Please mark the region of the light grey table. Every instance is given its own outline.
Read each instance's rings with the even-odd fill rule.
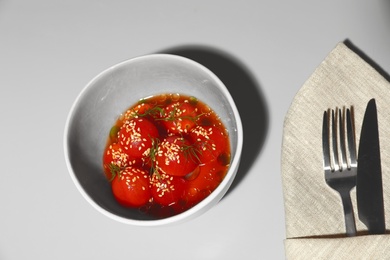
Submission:
[[[187,1],[104,1],[0,0],[0,99],[1,137],[0,154],[2,169],[0,184],[0,259],[250,259],[284,259],[283,241],[285,237],[283,198],[280,173],[280,155],[284,117],[295,94],[314,70],[338,42],[348,39],[364,52],[384,70],[390,72],[390,0],[356,1]],[[176,226],[152,228],[144,228],[125,225],[111,220],[94,209],[79,193],[68,174],[63,154],[63,133],[67,115],[74,100],[83,87],[97,74],[111,65],[133,57],[158,52],[165,52],[183,55],[199,61],[217,73],[229,88],[243,117],[246,134],[243,161],[237,180],[228,194],[218,205],[197,219]]]

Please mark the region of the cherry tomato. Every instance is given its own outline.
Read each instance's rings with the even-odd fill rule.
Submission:
[[[104,153],[103,160],[103,164],[104,170],[108,179],[112,179],[112,174],[113,168],[121,168],[126,167],[133,164],[134,162],[129,160],[129,156],[126,154],[118,143],[113,143],[107,147]]]
[[[176,94],[166,94],[146,98],[125,111],[111,128],[109,133],[107,145],[103,155],[103,167],[107,177],[111,184],[113,197],[123,206],[136,208],[143,212],[157,218],[169,217],[180,213],[194,206],[212,193],[223,179],[230,163],[230,152],[229,137],[218,116],[205,104],[193,97],[183,96]]]
[[[190,132],[190,136],[192,141],[200,152],[199,158],[202,163],[207,163],[211,161],[217,160],[218,156],[219,156],[226,151],[228,140],[228,136],[222,132],[219,128],[212,126],[195,126]]]
[[[156,157],[156,164],[157,170],[162,172],[174,176],[184,176],[190,173],[197,167],[199,162],[197,157],[197,153],[191,143],[186,139],[182,137],[178,136],[169,136],[162,141],[159,145],[158,150]]]
[[[199,175],[193,180],[187,181],[186,189],[184,198],[190,206],[196,204],[202,200],[210,194],[219,184],[222,180],[224,176],[222,176],[224,172],[223,167],[216,162],[199,166]]]
[[[137,105],[136,106],[129,109],[125,112],[124,117],[126,119],[130,119],[135,118],[141,116],[143,117],[147,115],[149,113],[146,111],[150,111],[152,107],[150,104],[145,103],[141,103]]]
[[[192,105],[188,103],[174,102],[176,103],[171,104],[164,109],[165,113],[164,117],[162,119],[163,124],[169,133],[177,134],[182,133],[188,133],[190,129],[195,126],[200,114],[198,112],[197,108]]]
[[[122,167],[127,166],[128,160],[128,155],[125,153],[123,151],[120,145],[116,143],[114,143],[110,145],[106,148],[103,158],[103,161],[104,165],[114,164],[120,167]]]
[[[153,144],[153,139],[158,137],[159,135],[158,131],[155,125],[150,121],[144,118],[134,118],[129,120],[125,121],[123,125],[118,133],[118,139],[123,151],[131,158],[137,159],[141,159],[148,156],[148,153]]]
[[[133,167],[126,167],[117,174],[111,183],[112,187],[112,191],[115,198],[121,205],[128,207],[139,207],[145,205],[151,198],[151,193],[149,185],[149,177],[147,173],[143,170]]]
[[[153,174],[151,181],[151,189],[153,200],[163,206],[171,206],[178,203],[182,198],[184,194],[185,181],[183,178],[162,173],[163,174]]]

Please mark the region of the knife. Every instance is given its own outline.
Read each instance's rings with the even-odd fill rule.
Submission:
[[[385,219],[384,212],[383,193],[381,169],[381,164],[378,126],[377,111],[375,99],[371,99],[368,103],[365,113],[362,126],[360,140],[358,155],[358,164],[356,189],[358,212],[359,219],[366,225],[370,234],[381,234],[385,233]]]

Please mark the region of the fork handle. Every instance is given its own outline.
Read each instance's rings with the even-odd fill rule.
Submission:
[[[343,192],[346,194],[341,194],[343,207],[345,219],[345,223],[346,231],[347,236],[351,237],[356,235],[356,229],[354,213],[351,199],[349,190],[348,192]]]

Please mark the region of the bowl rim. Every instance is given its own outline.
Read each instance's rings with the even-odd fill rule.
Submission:
[[[77,189],[86,200],[99,212],[108,217],[121,223],[139,226],[162,226],[176,223],[180,223],[200,215],[204,213],[219,202],[226,193],[230,187],[238,170],[242,152],[243,140],[243,130],[241,118],[235,103],[230,93],[225,85],[212,71],[201,64],[191,59],[179,55],[160,53],[148,54],[131,58],[115,64],[105,69],[92,78],[81,90],[73,102],[67,115],[63,137],[64,155],[67,169],[70,176]],[[232,160],[228,171],[225,177],[215,190],[208,196],[200,202],[191,208],[183,212],[173,216],[161,219],[149,220],[141,220],[131,219],[116,215],[100,206],[94,201],[84,189],[78,180],[71,164],[69,157],[68,138],[70,125],[78,104],[89,88],[97,81],[106,74],[124,65],[142,60],[148,60],[150,59],[169,59],[175,61],[184,62],[201,70],[216,82],[226,98],[232,110],[236,124],[237,140],[237,147]]]

